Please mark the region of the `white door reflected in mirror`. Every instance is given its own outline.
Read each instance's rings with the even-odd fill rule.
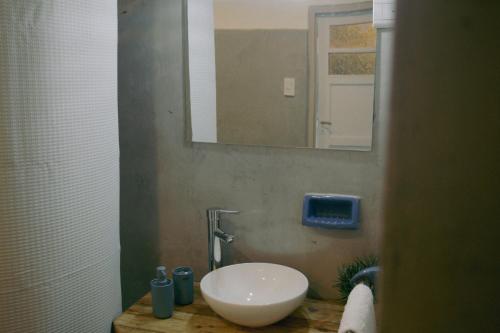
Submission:
[[[376,73],[377,32],[372,23],[372,2],[321,0],[288,1],[282,0],[254,1],[250,0],[187,0],[187,54],[189,58],[189,75],[190,121],[187,125],[192,141],[231,144],[370,151],[372,146]]]
[[[372,15],[354,15],[345,17],[322,16],[317,18],[317,76],[318,82],[317,124],[315,148],[323,148],[359,150],[371,150],[372,140],[376,46],[376,32],[371,23]]]

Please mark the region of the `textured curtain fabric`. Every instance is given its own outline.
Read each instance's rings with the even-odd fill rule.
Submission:
[[[33,1],[5,0],[0,2],[0,332],[109,332],[113,318],[121,311],[119,264],[119,160],[117,106],[117,33],[116,0],[55,0]]]

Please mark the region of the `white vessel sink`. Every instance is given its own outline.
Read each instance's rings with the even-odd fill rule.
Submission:
[[[223,267],[209,273],[201,280],[201,289],[203,297],[208,304],[217,314],[230,321],[244,326],[255,327],[270,325],[284,318],[293,312],[304,300],[308,286],[308,280],[302,273],[296,270],[282,265],[263,263],[247,263]]]

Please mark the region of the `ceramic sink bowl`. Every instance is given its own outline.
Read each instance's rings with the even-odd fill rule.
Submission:
[[[276,264],[262,263],[244,263],[223,267],[209,273],[201,280],[201,292],[208,305],[218,314],[229,321],[248,327],[259,327],[269,325],[283,319],[300,306],[304,299],[308,288],[308,280],[302,273],[292,268]]]

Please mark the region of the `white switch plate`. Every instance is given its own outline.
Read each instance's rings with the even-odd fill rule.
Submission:
[[[284,78],[284,94],[285,96],[294,97],[295,95],[295,79],[293,78]]]

